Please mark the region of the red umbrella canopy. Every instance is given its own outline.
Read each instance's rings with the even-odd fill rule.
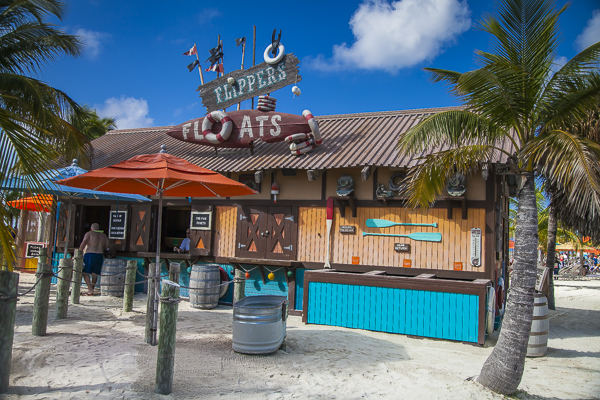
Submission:
[[[52,206],[53,200],[52,195],[43,194],[39,194],[32,197],[27,197],[7,202],[7,205],[11,206],[11,207],[23,210],[39,212],[41,211],[46,212],[50,212]]]
[[[70,178],[58,182],[61,184],[81,188],[115,192],[148,195],[157,195],[161,189],[164,196],[183,197],[227,197],[247,195],[258,193],[244,184],[228,178],[218,173],[205,168],[199,167],[180,158],[164,153],[147,155],[140,155],[119,163]]]

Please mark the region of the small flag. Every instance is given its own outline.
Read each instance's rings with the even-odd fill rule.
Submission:
[[[236,45],[236,47],[241,45],[241,44],[245,43],[246,39],[246,37],[241,37],[243,38],[237,38],[235,39]]]
[[[210,65],[217,63],[218,60],[223,57],[222,46],[220,45],[214,48],[210,49],[209,48],[210,57],[204,62],[208,61],[212,64]]]
[[[185,55],[189,56],[191,55],[195,55],[197,54],[197,50],[196,45],[195,43],[194,45],[191,49],[184,53],[182,54]]]
[[[221,63],[217,64],[214,64],[205,70],[207,72],[213,71],[214,72],[220,73],[224,73],[224,71],[223,64]]]
[[[196,59],[195,61],[187,66],[187,67],[190,73],[191,72],[194,70],[194,69],[199,63],[198,59],[197,61]]]

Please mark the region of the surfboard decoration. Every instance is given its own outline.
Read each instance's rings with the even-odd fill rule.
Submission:
[[[305,110],[304,115],[297,115],[272,111],[248,110],[241,110],[222,113],[220,120],[210,117],[212,113],[206,116],[187,121],[168,130],[167,134],[174,138],[187,142],[220,148],[250,148],[254,146],[256,140],[261,140],[267,143],[275,143],[284,141],[292,135],[304,134],[309,143],[301,149],[297,149],[298,145],[294,142],[289,146],[292,153],[298,155],[305,153],[300,151],[307,147],[311,150],[322,142],[316,121],[309,110]],[[224,140],[215,141],[214,137],[227,138]],[[315,138],[314,131],[319,135]]]

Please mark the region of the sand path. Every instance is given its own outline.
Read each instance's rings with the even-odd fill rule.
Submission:
[[[504,397],[488,391],[473,381],[496,341],[493,336],[481,347],[440,340],[418,339],[405,336],[342,328],[302,324],[300,317],[289,316],[285,349],[268,356],[252,356],[237,354],[231,350],[232,308],[222,306],[210,311],[193,310],[187,302],[180,303],[173,394],[164,397],[153,393],[157,348],[143,344],[145,295],[136,295],[133,313],[124,314],[121,299],[101,297],[82,297],[81,305],[69,305],[69,316],[66,320],[54,321],[53,291],[47,337],[31,336],[32,295],[25,296],[18,304],[11,376],[11,388],[5,399],[54,399],[58,398],[89,399],[185,399],[189,398],[254,399],[385,399],[499,399]],[[550,312],[551,329],[548,356],[526,361],[525,374],[516,397],[531,399],[581,399],[600,398],[600,281],[558,281],[556,291],[558,310]],[[32,275],[22,275],[22,288],[29,288],[33,282]]]

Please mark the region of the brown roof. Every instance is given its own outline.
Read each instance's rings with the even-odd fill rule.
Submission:
[[[93,169],[108,166],[140,154],[158,153],[162,144],[167,145],[167,152],[197,165],[217,171],[231,172],[250,171],[261,169],[284,168],[310,169],[354,167],[368,165],[401,167],[414,165],[416,159],[419,155],[409,157],[400,154],[396,148],[399,136],[413,126],[423,117],[446,110],[461,109],[461,107],[439,108],[321,116],[316,116],[323,139],[323,144],[304,156],[293,156],[285,143],[268,144],[257,140],[253,156],[248,149],[219,149],[218,156],[214,148],[183,142],[166,135],[171,126],[110,131],[105,135],[92,141],[94,150]]]

